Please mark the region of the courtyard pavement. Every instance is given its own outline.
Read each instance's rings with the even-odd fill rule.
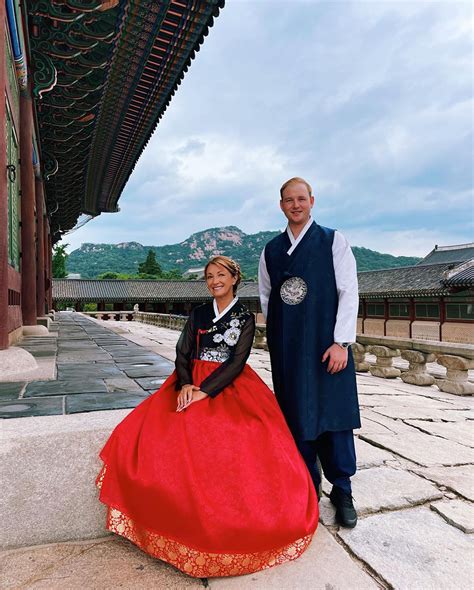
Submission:
[[[473,545],[474,521],[474,439],[471,420],[474,399],[441,392],[436,386],[420,387],[406,384],[399,379],[385,380],[366,374],[357,374],[363,427],[356,432],[358,471],[353,480],[353,492],[360,521],[354,530],[342,529],[335,524],[333,509],[327,497],[330,488],[324,484],[325,495],[320,502],[321,522],[310,548],[302,557],[294,562],[244,577],[202,580],[192,579],[159,561],[151,559],[125,540],[111,536],[89,541],[61,543],[8,550],[1,553],[0,586],[4,590],[22,589],[49,590],[102,588],[149,589],[190,589],[206,587],[217,590],[266,590],[362,590],[376,588],[393,588],[407,590],[466,590],[474,587]],[[95,411],[102,409],[132,407],[157,388],[172,369],[178,332],[135,322],[105,322],[88,319],[78,314],[60,314],[58,339],[37,345],[36,353],[56,355],[57,380],[0,384],[0,410],[4,417]],[[254,349],[248,362],[271,388],[271,376],[268,352]],[[30,350],[34,355],[35,343],[29,342]]]

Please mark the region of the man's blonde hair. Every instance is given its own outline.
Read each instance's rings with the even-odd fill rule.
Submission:
[[[240,283],[242,278],[241,274],[241,270],[239,264],[231,258],[223,255],[218,255],[211,258],[207,263],[204,270],[204,274],[206,279],[207,270],[210,264],[220,265],[227,269],[234,278],[236,278],[236,282],[233,286],[233,294],[235,295],[237,291],[237,288]]]
[[[308,191],[309,195],[309,196],[313,196],[312,188],[310,184],[304,179],[300,177],[293,177],[288,180],[281,186],[280,190],[280,194],[281,200],[283,197],[283,193],[286,188],[291,185],[294,184],[300,183],[305,185]]]

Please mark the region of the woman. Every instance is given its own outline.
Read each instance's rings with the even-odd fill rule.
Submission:
[[[225,576],[251,573],[298,557],[307,547],[317,526],[318,508],[316,495],[312,481],[271,391],[246,363],[253,341],[255,326],[254,316],[246,310],[235,295],[241,276],[239,267],[231,258],[216,256],[204,268],[207,285],[214,299],[212,303],[201,305],[192,311],[177,345],[176,369],[159,390],[144,401],[117,426],[100,455],[105,464],[98,479],[101,501],[108,506],[107,529],[127,538],[151,555],[170,563],[187,574],[197,577]]]

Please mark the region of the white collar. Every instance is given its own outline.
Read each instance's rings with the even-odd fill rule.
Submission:
[[[238,299],[237,295],[226,308],[221,312],[219,312],[217,304],[215,299],[213,299],[213,307],[215,316],[213,320],[212,319],[213,323],[215,323],[220,319],[237,303]]]
[[[290,228],[289,223],[286,230],[290,240],[291,246],[287,252],[288,255],[291,255],[303,238],[313,222],[311,215],[309,220],[300,233],[297,238],[295,238]]]

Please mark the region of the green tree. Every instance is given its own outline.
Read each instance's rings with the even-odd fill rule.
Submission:
[[[64,278],[67,276],[66,263],[68,255],[65,250],[68,244],[61,245],[55,245],[53,248],[52,266],[52,270],[53,278]]]
[[[183,278],[182,273],[177,269],[175,268],[168,271],[164,271],[161,278],[171,280],[183,280]]]
[[[161,277],[162,273],[162,269],[156,260],[156,255],[154,251],[150,249],[148,252],[145,262],[139,264],[138,269],[139,274],[150,275],[154,277]]]

